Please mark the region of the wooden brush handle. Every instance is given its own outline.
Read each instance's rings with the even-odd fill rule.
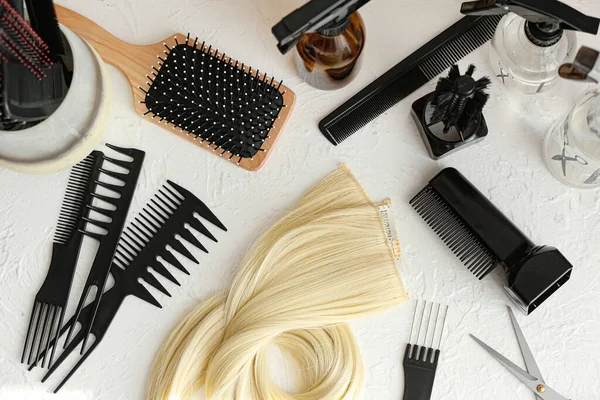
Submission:
[[[139,79],[150,71],[151,66],[156,63],[157,50],[162,48],[162,43],[146,46],[132,45],[117,38],[89,19],[69,9],[56,5],[55,6],[59,22],[67,27],[84,39],[97,51],[104,61],[122,70],[133,84],[135,82],[135,87],[144,82]]]

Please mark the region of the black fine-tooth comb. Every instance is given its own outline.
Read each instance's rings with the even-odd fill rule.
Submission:
[[[419,302],[417,300],[409,337],[409,342],[406,347],[403,364],[405,380],[403,400],[429,400],[432,393],[438,364],[440,357],[441,343],[448,311],[448,306],[444,307],[440,304],[424,302],[419,320],[417,316],[419,309]],[[413,332],[417,332],[413,343]],[[421,333],[424,329],[424,338]]]
[[[527,315],[537,308],[551,295],[569,280],[573,266],[557,249],[547,246],[536,246],[478,190],[456,169],[446,168],[430,181],[428,185],[409,202],[413,207],[477,278],[482,279],[500,264],[506,273],[504,289],[517,306]]]
[[[86,208],[90,211],[90,215],[82,217],[87,223],[86,228],[81,230],[83,234],[98,241],[99,243],[98,249],[75,312],[75,319],[77,319],[93,288],[96,288],[95,296],[90,304],[91,308],[91,316],[88,324],[83,326],[82,330],[87,333],[81,349],[82,354],[86,346],[88,337],[107,282],[112,262],[119,239],[123,230],[129,209],[137,184],[145,156],[145,152],[137,149],[130,149],[118,147],[107,143],[106,146],[118,153],[132,158],[131,161],[117,159],[101,154],[103,162],[99,169],[101,173],[96,182],[96,189],[91,194],[93,201],[86,204]],[[110,165],[121,169],[126,172],[117,172],[110,169]],[[66,345],[73,332],[73,326],[67,338]],[[99,194],[100,188],[105,189],[106,194]],[[107,177],[112,178],[112,183],[106,182]],[[99,214],[95,219],[93,213]]]
[[[81,36],[101,55],[104,60],[120,69],[128,78],[133,90],[136,111],[150,121],[205,149],[209,150],[247,170],[256,170],[262,166],[289,116],[296,96],[280,82],[248,66],[189,36],[178,34],[152,45],[138,46],[123,42],[116,38],[88,19],[70,10],[56,6],[59,21]]]
[[[197,264],[198,262],[177,237],[180,237],[207,254],[208,251],[187,227],[191,227],[214,242],[218,241],[198,218],[204,219],[224,231],[228,230],[202,201],[187,190],[168,180],[168,185],[165,184],[123,233],[111,269],[115,282],[114,286],[105,293],[92,326],[91,333],[96,337],[94,342],[55,390],[55,394],[65,384],[101,342],[120,306],[127,296],[132,295],[160,308],[160,304],[150,292],[139,282],[140,278],[150,285],[170,297],[167,290],[150,271],[151,269],[175,284],[181,285],[158,258],[158,256],[184,273],[190,274],[166,246]],[[52,374],[79,344],[85,340],[86,332],[80,330],[44,377],[43,382]],[[60,332],[61,337],[69,327],[75,326],[77,322],[84,326],[90,321],[92,308],[86,306],[77,319],[71,318]]]
[[[87,223],[83,219],[88,216],[89,211],[86,206],[92,199],[91,194],[94,190],[100,172],[99,167],[102,162],[102,153],[95,151],[72,168],[54,236],[51,261],[46,278],[35,298],[24,346],[21,362],[37,364],[40,353],[44,352],[41,366],[51,365],[55,351],[53,347],[50,357],[46,357],[50,344],[55,338],[62,325],[77,262],[83,238],[82,231]]]
[[[378,78],[322,120],[319,125],[320,130],[332,144],[336,146],[393,106],[421,87],[473,51],[480,47],[491,39],[502,16],[495,15],[482,17],[465,17],[460,20]]]

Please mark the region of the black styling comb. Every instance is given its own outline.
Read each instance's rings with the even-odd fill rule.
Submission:
[[[441,342],[449,306],[444,307],[440,304],[424,302],[419,319],[419,301],[417,300],[409,337],[409,342],[406,347],[403,364],[405,381],[403,400],[429,400],[432,394],[440,353]],[[413,332],[417,333],[413,343]],[[424,337],[421,336],[424,330]]]
[[[83,353],[108,278],[112,262],[127,216],[141,170],[146,153],[137,149],[128,149],[106,144],[110,149],[133,159],[128,161],[112,158],[102,154],[103,163],[100,169],[101,176],[96,180],[97,190],[91,193],[93,201],[86,204],[87,209],[90,210],[90,216],[82,218],[89,224],[82,230],[83,234],[98,241],[99,246],[80,298],[75,314],[75,319],[77,319],[86,301],[91,300],[91,315],[89,323],[83,326],[82,331],[86,334],[81,351]],[[95,287],[96,291],[94,299],[89,299],[91,291]],[[73,326],[66,340],[65,347],[73,333]],[[115,166],[126,172],[114,172]],[[99,188],[105,189],[106,194],[99,194]],[[112,183],[107,183],[107,177],[111,178]],[[92,213],[98,214],[97,218],[92,217]],[[112,164],[113,170],[108,166]]]
[[[495,15],[480,17],[465,17],[450,27],[378,78],[322,120],[319,125],[320,130],[332,144],[337,145],[346,139],[393,106],[421,87],[473,51],[480,47],[491,39],[502,16]]]
[[[177,238],[180,237],[199,249],[207,253],[206,249],[188,228],[193,228],[214,242],[218,241],[198,218],[204,219],[224,231],[228,230],[202,201],[187,190],[172,182],[168,181],[129,226],[122,235],[111,269],[115,282],[114,286],[105,293],[93,323],[91,332],[96,339],[56,389],[55,394],[65,384],[101,342],[120,306],[128,295],[135,296],[161,309],[160,304],[150,292],[140,283],[140,279],[168,296],[169,292],[154,276],[149,270],[150,268],[178,286],[181,285],[158,258],[158,256],[184,273],[190,274],[166,246],[197,264],[197,260]],[[52,374],[79,344],[85,340],[86,332],[80,330],[44,377],[43,382]],[[84,326],[88,324],[92,317],[92,308],[86,305],[77,319],[73,317],[61,331],[61,336],[77,322]]]
[[[540,306],[544,301],[569,280],[573,266],[557,249],[547,246],[536,246],[456,169],[446,168],[430,181],[428,185],[409,202],[477,278],[482,279],[500,264],[505,272],[505,291],[521,310],[527,315]]]
[[[77,262],[83,238],[82,231],[87,223],[83,220],[89,212],[86,206],[92,199],[91,194],[94,190],[100,172],[99,167],[102,162],[102,153],[95,151],[72,168],[56,229],[54,235],[51,261],[45,281],[36,295],[23,350],[21,362],[37,364],[40,354],[44,352],[41,366],[51,365],[55,351],[54,347],[49,358],[46,357],[51,342],[56,339],[57,334],[62,325]]]

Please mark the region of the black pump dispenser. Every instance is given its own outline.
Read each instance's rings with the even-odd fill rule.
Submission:
[[[364,24],[357,10],[370,0],[312,0],[300,8],[294,11],[272,28],[272,32],[278,41],[278,48],[282,54],[287,53],[292,47],[296,47],[295,59],[298,72],[305,81],[314,87],[324,90],[338,89],[348,84],[357,74],[360,68],[360,59],[366,38]]]
[[[567,5],[556,0],[481,0],[462,3],[461,13],[467,15],[490,15],[505,14],[512,12],[519,15],[527,20],[525,27],[527,37],[533,43],[541,47],[546,47],[554,45],[561,39],[564,30],[579,31],[592,34],[598,34],[600,20],[586,15]]]
[[[272,32],[278,41],[278,48],[282,54],[286,53],[297,44],[301,37],[305,34],[313,32],[318,32],[326,36],[336,36],[342,33],[349,25],[349,16],[371,0],[313,0],[292,12],[276,25],[272,28]]]

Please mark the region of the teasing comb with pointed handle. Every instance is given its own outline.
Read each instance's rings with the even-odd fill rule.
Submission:
[[[130,82],[133,92],[135,110],[146,119],[249,170],[257,170],[264,163],[288,118],[295,101],[295,94],[273,78],[227,56],[202,42],[190,39],[189,35],[176,34],[169,38],[151,45],[133,45],[119,40],[88,19],[66,8],[55,6],[59,21],[82,37],[100,54],[104,61],[120,69]]]

